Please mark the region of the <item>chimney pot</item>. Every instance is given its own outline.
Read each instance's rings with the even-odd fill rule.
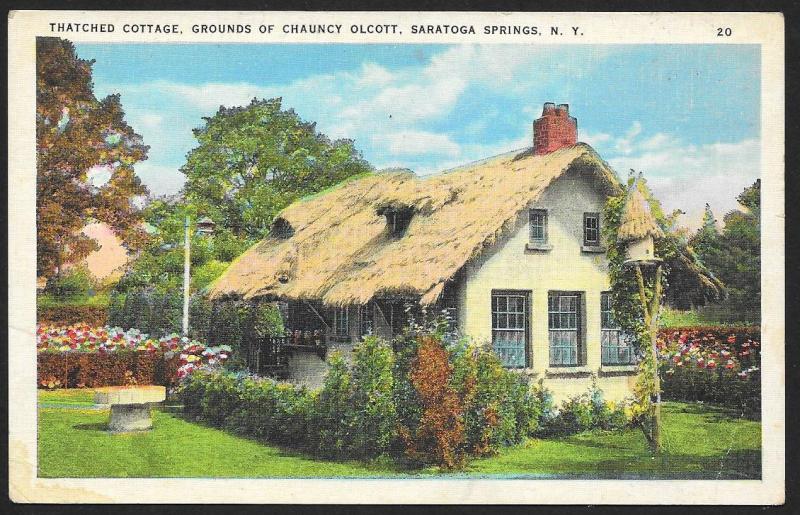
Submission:
[[[577,144],[577,120],[569,115],[569,104],[560,104],[556,107],[555,103],[547,102],[543,108],[542,116],[533,122],[533,128],[534,136],[533,140],[534,154],[539,155],[547,154],[561,148]]]

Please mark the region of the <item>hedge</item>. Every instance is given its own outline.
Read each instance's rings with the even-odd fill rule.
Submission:
[[[42,352],[37,354],[37,384],[42,388],[73,388],[111,386],[120,386],[130,384],[154,384],[168,386],[175,386],[177,382],[177,371],[180,365],[180,358],[176,355],[166,359],[163,355],[132,351],[121,351],[114,353],[105,354],[95,353],[58,353]]]
[[[295,447],[322,457],[367,460],[385,455],[408,466],[438,465],[444,468],[460,468],[469,457],[495,453],[500,447],[516,444],[529,436],[563,434],[593,428],[614,429],[628,425],[627,403],[607,404],[597,388],[556,408],[549,392],[540,385],[530,385],[524,377],[504,369],[492,350],[460,342],[444,345],[440,334],[408,334],[393,346],[370,336],[354,348],[353,363],[348,365],[337,351],[328,358],[330,366],[323,387],[317,391],[267,378],[229,371],[208,372],[200,369],[182,382],[178,390],[187,417],[227,430],[273,443]]]
[[[95,327],[84,324],[67,326],[55,326],[39,325],[36,330],[38,383],[42,388],[116,386],[127,384],[160,384],[173,387],[178,380],[199,368],[220,365],[227,360],[231,349],[227,346],[209,346],[173,334],[157,339],[151,338],[135,329],[125,330],[105,326]]]
[[[64,326],[82,323],[95,326],[100,326],[105,325],[108,319],[108,308],[104,306],[99,306],[66,305],[62,306],[37,306],[37,323],[42,324],[47,324]]]

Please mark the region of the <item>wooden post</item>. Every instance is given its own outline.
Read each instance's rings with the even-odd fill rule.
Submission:
[[[184,266],[183,289],[182,329],[182,335],[188,337],[189,329],[189,305],[190,283],[190,222],[188,214],[185,218],[184,227],[184,235],[185,239],[184,244]]]
[[[640,265],[636,263],[636,276],[645,324],[648,332],[650,342],[650,354],[653,365],[653,381],[654,397],[651,401],[650,409],[651,425],[648,439],[653,452],[660,453],[663,447],[661,431],[661,390],[658,366],[657,338],[658,334],[658,322],[660,313],[662,290],[661,280],[662,276],[662,267],[660,263],[656,266],[654,290],[652,298],[648,301],[643,276]]]

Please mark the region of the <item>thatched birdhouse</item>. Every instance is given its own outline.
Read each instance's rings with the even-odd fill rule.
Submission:
[[[216,223],[208,217],[204,217],[197,221],[197,232],[202,235],[206,235],[213,234]]]
[[[618,240],[626,244],[626,250],[627,256],[626,263],[646,263],[661,260],[655,256],[654,239],[661,238],[665,235],[652,214],[648,203],[638,186],[638,178],[632,186],[625,203],[624,210],[618,234]]]

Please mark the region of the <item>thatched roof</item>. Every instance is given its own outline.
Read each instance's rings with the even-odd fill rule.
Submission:
[[[279,213],[272,236],[256,244],[238,258],[209,289],[212,299],[230,295],[246,298],[256,298],[320,300],[328,305],[364,304],[375,296],[419,296],[423,304],[435,303],[446,284],[464,265],[511,231],[520,213],[554,181],[570,170],[588,174],[610,195],[621,192],[616,175],[589,145],[578,144],[546,155],[534,156],[530,149],[504,154],[439,174],[422,178],[405,171],[374,174],[343,183],[331,190],[294,203]],[[387,226],[386,211],[413,209],[410,223],[401,236],[392,235]]]
[[[618,240],[622,242],[643,239],[649,236],[656,238],[660,238],[664,236],[663,231],[657,223],[652,213],[649,205],[644,195],[638,186],[638,178],[632,186],[626,198],[624,209],[618,232]]]

